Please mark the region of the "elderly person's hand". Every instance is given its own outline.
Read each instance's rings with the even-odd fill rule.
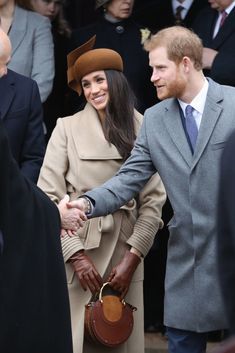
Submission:
[[[63,236],[67,233],[69,236],[73,236],[80,227],[83,227],[84,223],[87,219],[86,215],[85,214],[81,209],[75,208],[68,208],[69,196],[65,195],[58,205],[59,213],[60,211],[61,223],[61,228],[62,228],[61,232],[61,236]]]

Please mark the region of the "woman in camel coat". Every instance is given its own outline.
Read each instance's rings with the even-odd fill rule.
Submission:
[[[49,142],[44,162],[41,171],[38,184],[56,204],[68,193],[73,200],[88,190],[101,184],[115,174],[129,154],[142,119],[141,115],[135,111],[131,93],[126,80],[122,72],[122,61],[119,54],[109,49],[99,49],[91,50],[94,41],[90,41],[70,54],[68,58],[69,67],[68,74],[70,86],[80,94],[83,90],[87,103],[83,111],[79,112],[72,116],[59,119]],[[84,340],[84,310],[92,295],[89,287],[84,291],[84,285],[80,283],[74,260],[79,264],[79,255],[86,254],[98,278],[99,286],[108,279],[113,268],[128,254],[134,257],[135,264],[129,290],[125,298],[130,303],[138,308],[134,315],[134,328],[130,338],[123,344],[111,351],[117,353],[144,353],[143,304],[143,258],[147,253],[153,242],[157,229],[162,226],[161,215],[161,209],[165,199],[165,190],[158,175],[155,175],[142,191],[140,195],[113,214],[89,220],[72,238],[66,235],[62,238],[62,245],[67,277],[70,301],[74,353],[110,352],[109,348],[96,346]],[[110,117],[112,120],[110,130],[107,126]],[[119,138],[121,134],[123,139],[121,144]]]

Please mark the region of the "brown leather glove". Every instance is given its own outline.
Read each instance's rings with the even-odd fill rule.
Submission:
[[[83,249],[73,255],[69,260],[69,261],[72,265],[75,271],[81,285],[84,290],[86,291],[88,287],[92,293],[93,294],[99,291],[103,283],[102,279],[100,275],[96,269],[93,263],[90,259],[85,253]]]
[[[127,293],[129,288],[132,277],[137,267],[141,260],[139,256],[127,250],[123,258],[118,265],[115,266],[112,270],[108,278],[108,282],[110,282],[110,286],[115,290],[116,290],[121,294],[121,298],[123,299]]]

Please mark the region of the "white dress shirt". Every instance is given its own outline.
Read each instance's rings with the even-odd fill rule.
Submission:
[[[184,8],[181,13],[181,16],[183,20],[186,16],[193,2],[193,0],[186,0],[179,2],[181,1],[176,0],[172,0],[172,5],[173,13],[176,14],[176,10],[178,6],[182,6]]]
[[[209,85],[207,80],[205,78],[205,80],[204,84],[202,88],[199,92],[194,98],[191,102],[190,104],[194,109],[192,113],[197,125],[198,130],[199,130],[201,122],[202,116],[204,109],[206,101],[208,89]],[[188,103],[183,102],[182,100],[178,99],[179,103],[184,114],[185,117],[185,110]]]

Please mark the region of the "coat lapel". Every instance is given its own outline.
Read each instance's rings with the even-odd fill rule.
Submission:
[[[10,106],[15,94],[14,89],[14,81],[10,79],[10,74],[8,69],[8,74],[0,78],[0,95],[1,99],[0,102],[0,118],[3,120],[5,117],[10,107]]]
[[[192,156],[192,154],[185,134],[180,116],[178,104],[176,100],[167,100],[165,108],[165,115],[164,122],[169,134],[171,138],[178,150],[181,155],[190,167],[193,169],[200,159],[204,150],[206,147],[216,124],[219,118],[222,111],[222,107],[219,103],[223,100],[223,94],[219,85],[209,79],[209,87],[205,106],[199,131],[194,153]]]
[[[211,136],[215,126],[219,118],[222,111],[222,106],[218,103],[223,100],[223,95],[220,86],[215,83],[209,79],[209,85],[207,97],[205,106],[202,118],[197,141],[195,148],[194,157],[192,166],[192,170],[198,162],[202,154],[206,147]]]
[[[94,108],[89,104],[87,104],[82,112],[80,112],[78,117],[79,121],[76,122],[74,121],[77,127],[72,128],[72,132],[74,141],[78,154],[81,159],[97,160],[114,159],[122,159],[122,158],[114,145],[108,143],[104,136],[100,121],[96,112]],[[77,131],[81,132],[78,135]],[[89,129],[86,127],[89,126]]]
[[[12,26],[9,33],[9,37],[11,41],[12,47],[12,56],[24,38],[27,28],[27,12],[16,5],[14,15]]]
[[[170,100],[166,101],[165,111],[165,115],[163,120],[167,130],[173,142],[181,155],[188,165],[191,166],[193,156],[192,155],[184,130],[182,123],[179,108],[180,110],[177,100],[173,99],[175,100]]]

